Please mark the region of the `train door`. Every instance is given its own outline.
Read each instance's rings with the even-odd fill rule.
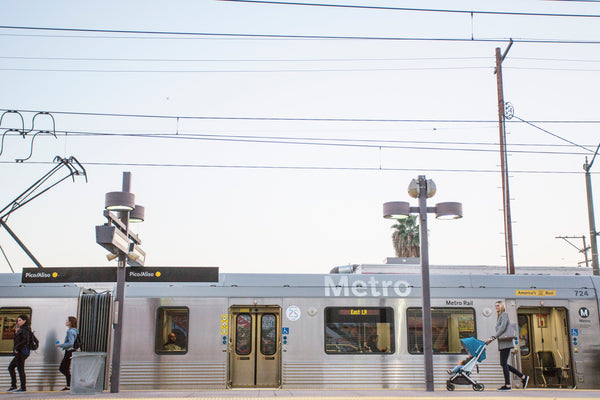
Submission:
[[[519,344],[522,372],[530,377],[529,387],[550,387],[569,388],[573,387],[573,368],[571,358],[567,307],[519,307],[517,311],[519,331]]]
[[[229,359],[229,387],[236,388],[275,388],[280,386],[281,380],[281,359],[280,334],[281,308],[277,306],[232,306],[229,311],[230,325]]]

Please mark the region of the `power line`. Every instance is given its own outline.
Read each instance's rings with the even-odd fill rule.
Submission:
[[[117,70],[103,69],[63,69],[41,68],[0,68],[1,71],[38,72],[64,72],[71,73],[75,72],[86,73],[180,73],[184,74],[193,73],[296,73],[319,72],[347,72],[400,71],[446,70],[484,69],[490,69],[491,71],[492,66],[456,66],[454,67],[422,67],[400,68],[376,68],[320,69],[289,69],[267,70],[187,70],[125,70],[121,69]]]
[[[421,42],[426,41],[449,42],[505,42],[509,38],[453,38],[431,37],[399,37],[353,36],[313,35],[260,34],[230,33],[182,32],[172,31],[125,30],[94,29],[72,28],[60,28],[40,27],[18,26],[9,26],[3,25],[0,29],[53,31],[68,32],[103,33],[156,35],[169,36],[212,37],[244,38],[261,39],[296,39],[319,40],[356,40],[399,41],[414,41]],[[518,43],[541,44],[588,44],[599,45],[600,41],[552,39],[534,39],[512,38],[513,42]],[[95,38],[95,36],[89,36],[89,38]]]
[[[517,116],[512,116],[515,118],[529,125],[550,135],[556,138],[572,145],[583,149],[587,151],[588,152],[594,153],[594,151],[576,143],[569,140],[551,132],[523,119]]]
[[[185,134],[145,134],[68,131],[55,131],[69,137],[78,136],[88,137],[92,136],[103,137],[120,137],[154,139],[185,140],[252,143],[263,144],[299,145],[333,147],[350,147],[355,148],[378,149],[428,150],[474,152],[491,152],[496,153],[498,149],[487,149],[467,147],[446,147],[416,146],[416,144],[443,145],[472,145],[476,145],[468,142],[441,142],[384,140],[362,139],[363,140],[351,139],[313,138],[285,137],[251,136],[229,135]],[[580,153],[562,151],[518,150],[511,149],[508,153],[519,154],[571,155],[583,155]],[[492,146],[492,143],[479,144],[481,146]],[[406,143],[403,145],[395,145],[386,143]],[[531,147],[536,145],[527,145]]]
[[[398,58],[328,58],[306,59],[175,59],[153,58],[102,58],[80,57],[40,57],[18,56],[0,56],[0,59],[38,60],[78,61],[108,61],[131,62],[224,62],[284,62],[346,62],[379,61],[434,61],[457,60],[473,60],[480,59],[493,60],[493,57],[482,56],[466,57],[420,57]],[[519,59],[515,57],[511,59]]]
[[[475,15],[479,14],[486,15],[499,15],[522,16],[549,17],[563,17],[586,18],[599,18],[600,15],[594,14],[578,14],[556,13],[543,13],[523,12],[501,11],[458,10],[448,9],[411,8],[401,7],[368,6],[360,5],[329,4],[317,3],[283,2],[275,1],[253,0],[219,0],[224,1],[243,3],[251,3],[273,5],[306,6],[315,7],[364,9],[394,11],[423,12],[449,13]]]
[[[374,122],[383,123],[485,123],[497,123],[497,120],[467,119],[388,119],[366,118],[335,118],[269,117],[227,116],[193,116],[171,115],[139,114],[113,113],[86,112],[66,111],[44,111],[51,114],[60,115],[68,115],[110,117],[139,118],[185,120],[227,120],[236,121],[240,120],[247,121],[279,121],[302,122],[365,122],[370,123]],[[569,124],[600,124],[600,120],[531,120],[530,123]],[[36,113],[40,111],[36,110],[19,110],[19,112],[30,113]],[[8,111],[15,110],[15,108],[0,108],[0,111]],[[506,121],[510,123],[517,123],[512,121]]]
[[[186,168],[247,169],[254,170],[258,169],[273,170],[302,170],[309,171],[313,170],[322,171],[392,171],[421,172],[426,171],[444,173],[492,173],[497,174],[498,170],[488,169],[443,169],[421,168],[400,168],[378,167],[346,167],[324,166],[297,166],[275,165],[239,165],[231,164],[227,165],[221,164],[194,164],[172,163],[129,163],[107,162],[84,162],[85,167],[93,166],[114,167],[150,167],[173,168]],[[555,174],[568,175],[581,174],[581,171],[558,171],[536,170],[512,170],[510,174]],[[51,164],[48,162],[41,162],[31,161],[27,164]],[[0,164],[15,164],[9,161],[0,161]]]
[[[67,138],[80,137],[125,138],[148,139],[183,140],[267,144],[290,145],[318,146],[325,147],[343,147],[386,150],[426,150],[472,152],[489,152],[496,153],[497,149],[475,148],[486,146],[498,146],[494,143],[437,141],[394,140],[370,139],[352,139],[301,137],[270,136],[232,135],[168,133],[156,133],[152,134],[136,133],[121,133],[74,131],[61,131],[57,130],[54,133]],[[514,147],[565,147],[565,145],[525,144],[512,144],[509,153],[514,154],[555,155],[584,155],[581,153],[565,151],[519,150]],[[20,136],[19,132],[11,132],[8,136]],[[465,144],[472,147],[439,147],[442,146],[465,146]]]
[[[37,60],[60,61],[84,61],[133,62],[179,62],[208,63],[215,62],[222,63],[273,62],[277,63],[296,62],[304,63],[323,62],[358,62],[383,61],[387,62],[402,61],[423,61],[488,60],[493,61],[493,57],[483,56],[455,57],[417,57],[395,58],[321,58],[289,59],[252,59],[248,58],[242,59],[185,59],[163,58],[111,58],[89,57],[47,57],[25,56],[0,56],[0,59],[19,60]],[[511,57],[510,60],[542,61],[563,62],[600,63],[600,59],[583,59],[561,58],[521,57]]]

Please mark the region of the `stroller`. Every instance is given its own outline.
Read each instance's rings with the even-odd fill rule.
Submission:
[[[472,357],[465,365],[460,366],[457,372],[453,373],[450,379],[447,380],[446,387],[448,391],[452,391],[455,389],[455,385],[472,385],[474,391],[484,391],[484,385],[475,381],[471,376],[472,369],[486,358],[486,354],[485,350],[486,346],[485,342],[469,336],[469,338],[461,339],[461,341]]]

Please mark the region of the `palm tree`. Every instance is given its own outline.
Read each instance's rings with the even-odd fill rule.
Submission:
[[[391,228],[395,229],[392,235],[394,249],[397,257],[407,258],[408,257],[420,257],[420,232],[419,227],[417,224],[417,215],[411,215],[407,218],[398,220]]]

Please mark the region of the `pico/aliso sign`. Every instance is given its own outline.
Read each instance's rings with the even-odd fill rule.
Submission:
[[[24,268],[22,272],[22,283],[66,283],[97,282],[116,282],[117,278],[117,267],[83,267],[81,268]],[[218,282],[219,278],[219,267],[129,267],[126,270],[126,281],[131,282]]]

